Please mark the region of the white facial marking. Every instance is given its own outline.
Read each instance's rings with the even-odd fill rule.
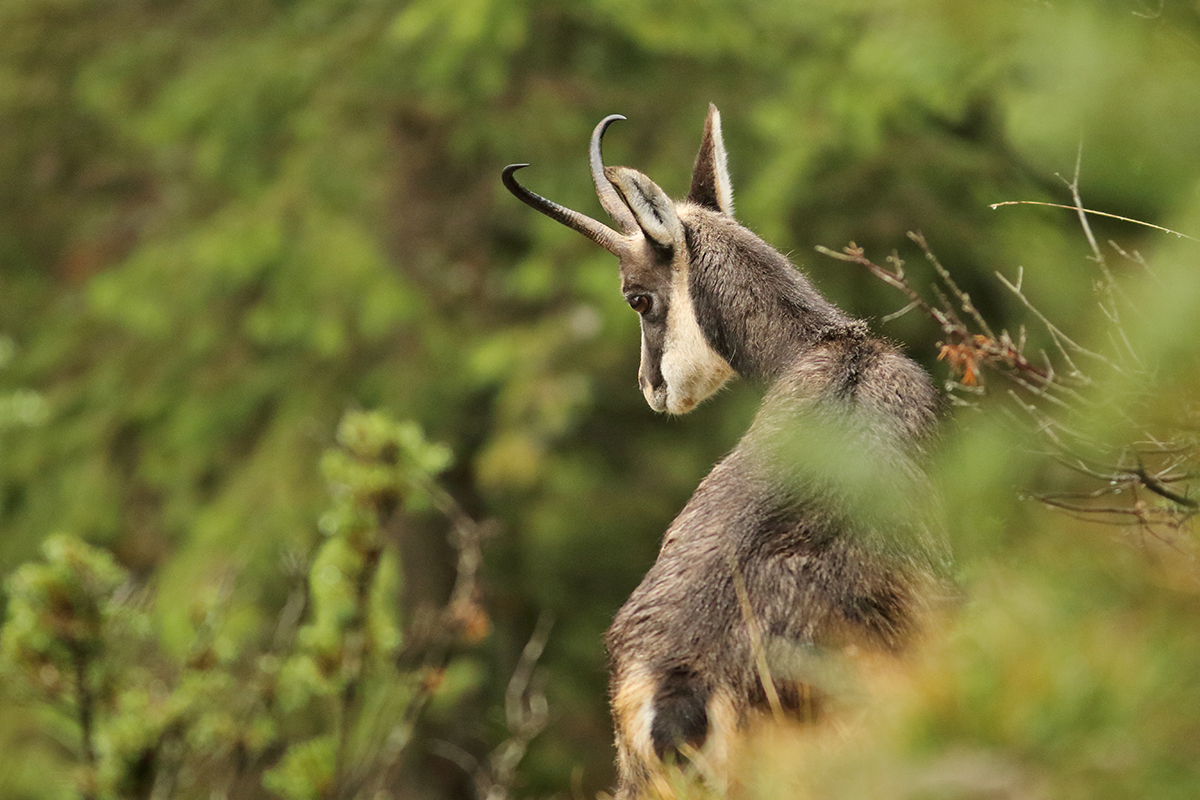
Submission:
[[[655,397],[648,388],[645,393],[651,407],[674,414],[686,414],[714,393],[734,374],[733,369],[708,343],[697,321],[688,289],[688,280],[686,267],[674,270],[661,367],[666,389],[665,398]]]

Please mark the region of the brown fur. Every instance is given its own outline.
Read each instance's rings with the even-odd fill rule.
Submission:
[[[643,350],[639,378],[648,402],[655,408],[683,414],[722,384],[731,371],[769,386],[751,428],[731,453],[714,467],[667,530],[657,560],[618,613],[605,639],[611,659],[611,696],[618,754],[618,798],[669,797],[682,766],[720,785],[736,734],[764,714],[809,719],[838,695],[843,659],[854,654],[893,657],[910,645],[945,583],[947,556],[928,514],[930,493],[920,465],[934,428],[938,398],[926,374],[898,350],[825,300],[785,258],[734,219],[718,114],[711,108],[689,198],[674,203],[648,177],[628,168],[603,167],[598,147],[609,117],[592,135],[592,171],[602,203],[623,230],[619,233],[526,191],[505,172],[506,183],[522,200],[591,237],[619,256],[622,291],[641,315]]]

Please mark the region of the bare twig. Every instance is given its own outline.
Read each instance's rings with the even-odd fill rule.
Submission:
[[[1004,275],[997,271],[995,275],[1022,303],[1043,325],[1051,335],[1065,357],[1070,357],[1063,347],[1064,342],[1075,352],[1100,361],[1110,366],[1114,366],[1111,361],[1102,355],[1086,348],[1074,341],[1050,321],[1025,295],[1018,284],[1011,283]]]
[[[506,689],[505,698],[506,721],[510,737],[491,752],[488,761],[488,769],[477,771],[475,777],[479,795],[486,800],[505,800],[509,795],[516,773],[516,768],[524,757],[532,740],[543,730],[549,717],[548,706],[544,693],[534,683],[535,669],[548,641],[553,622],[551,614],[543,613],[523,651]]]
[[[1162,232],[1171,234],[1177,237],[1200,243],[1200,239],[1188,235],[1162,226],[1111,213],[1084,208],[1083,212],[1090,215],[1106,217],[1158,230]],[[1070,210],[1077,210],[1077,206],[1039,201],[1022,200],[1004,201],[988,205],[993,210],[1003,206],[1018,205],[1035,205]]]
[[[987,322],[982,316],[972,302],[969,294],[961,290],[950,274],[933,252],[923,234],[919,232],[909,232],[907,236],[921,248],[926,258],[946,285],[960,302],[963,311],[971,316],[984,335],[991,339],[997,338]]]
[[[431,750],[454,763],[473,778],[477,796],[483,800],[505,800],[509,795],[515,776],[515,771],[532,741],[543,729],[548,719],[548,707],[544,693],[534,684],[536,665],[544,651],[553,624],[551,615],[545,612],[539,619],[533,633],[524,648],[508,684],[505,694],[506,723],[510,736],[490,753],[486,761],[482,761],[458,745],[447,741],[431,742]]]
[[[1107,266],[1107,262],[1098,244],[1087,218],[1087,214],[1082,202],[1079,187],[1083,146],[1081,141],[1078,146],[1074,172],[1071,180],[1058,176],[1067,186],[1071,194],[1075,210],[1086,239],[1093,254],[1093,259],[1101,269],[1105,279],[1105,288],[1110,292],[1114,282],[1113,277]]]
[[[988,367],[1011,378],[1018,376],[1029,385],[1045,388],[1059,385],[1051,379],[1052,372],[1034,364],[1023,354],[1024,333],[1015,342],[1006,330],[996,334],[981,315],[968,294],[960,288],[934,254],[921,233],[910,233],[910,238],[919,245],[947,288],[933,287],[936,303],[929,302],[910,283],[904,269],[904,263],[895,253],[887,258],[892,270],[872,262],[860,247],[851,242],[841,253],[820,246],[818,252],[833,258],[863,266],[875,276],[905,295],[908,301],[901,311],[888,316],[893,318],[913,310],[918,310],[939,325],[946,339],[941,345],[939,360],[946,360],[954,372],[962,376],[961,385],[964,389],[974,386],[982,380],[981,367]],[[957,314],[956,307],[962,309],[975,326],[969,325]]]
[[[899,255],[889,255],[886,267],[873,263],[854,242],[839,253],[823,247],[816,248],[825,255],[861,266],[906,297],[904,307],[884,318],[889,321],[916,309],[938,325],[943,335],[938,359],[948,361],[952,375],[946,383],[953,403],[978,408],[977,398],[985,394],[984,371],[1002,376],[1012,384],[1004,412],[1019,419],[1047,444],[1048,456],[1097,486],[1090,491],[1035,494],[1035,499],[1076,518],[1138,528],[1143,534],[1183,553],[1175,535],[1200,514],[1200,500],[1190,494],[1191,483],[1200,473],[1200,440],[1193,436],[1170,436],[1163,440],[1146,431],[1138,444],[1114,448],[1111,443],[1097,441],[1067,423],[1093,413],[1099,402],[1082,391],[1095,383],[1077,362],[1082,358],[1115,374],[1138,374],[1145,368],[1139,354],[1124,330],[1118,307],[1130,303],[1122,294],[1089,223],[1088,214],[1121,218],[1084,208],[1079,189],[1080,157],[1072,179],[1065,180],[1074,205],[1041,204],[1075,210],[1102,279],[1095,284],[1099,307],[1107,322],[1113,358],[1081,345],[1044,315],[1024,292],[1024,270],[1020,267],[1014,281],[997,272],[996,277],[1041,325],[1054,344],[1056,358],[1041,350],[1036,365],[1025,356],[1026,332],[1022,325],[1015,340],[1006,330],[994,331],[920,233],[909,233],[939,277],[929,300],[911,284]],[[1112,244],[1114,251],[1150,271],[1140,256]],[[1126,409],[1115,409],[1121,419],[1138,428],[1139,422]],[[1158,498],[1158,503],[1148,503],[1137,495],[1142,489]],[[1126,492],[1124,504],[1106,500]],[[1173,429],[1181,435],[1187,428],[1184,419]],[[1157,226],[1149,226],[1195,241],[1200,241]]]

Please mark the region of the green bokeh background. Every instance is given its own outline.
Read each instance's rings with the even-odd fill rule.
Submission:
[[[613,257],[513,200],[498,182],[505,163],[531,161],[521,179],[543,195],[599,216],[586,168],[587,135],[606,113],[628,116],[606,138],[607,162],[639,167],[672,194],[684,194],[708,102],[721,108],[739,219],[791,257],[831,299],[904,345],[942,381],[935,326],[915,315],[879,322],[904,300],[863,270],[813,252],[855,241],[879,261],[896,248],[925,287],[926,265],[904,233],[919,229],[996,328],[1030,322],[1031,352],[1046,338],[993,274],[1023,271],[1026,295],[1076,341],[1109,349],[1112,324],[1096,307],[1096,266],[1073,213],[1000,201],[1071,202],[1065,182],[1077,168],[1084,204],[1200,237],[1200,4],[1192,1],[714,0],[210,0],[5,0],[0,6],[0,574],[36,557],[45,536],[64,531],[104,547],[157,597],[153,610],[166,652],[187,651],[191,604],[227,579],[235,586],[221,635],[229,652],[252,651],[269,637],[295,579],[287,565],[312,559],[329,499],[318,463],[346,409],[379,409],[418,423],[455,455],[443,484],[471,514],[500,524],[485,553],[484,578],[492,635],[462,654],[455,702],[431,705],[405,797],[460,796],[460,768],[427,748],[436,739],[481,756],[503,738],[502,691],[540,612],[557,619],[541,664],[552,717],[518,772],[517,796],[591,796],[612,779],[601,632],[655,555],[661,533],[713,462],[732,447],[756,408],[762,387],[738,385],[683,419],[655,417],[636,390],[637,321],[620,297]],[[948,414],[937,474],[966,603],[932,672],[893,724],[804,778],[763,767],[757,796],[1186,798],[1200,795],[1200,620],[1191,531],[1150,557],[1135,531],[1081,522],[1021,498],[1071,481],[1010,423],[1000,404]],[[1162,428],[1197,435],[1200,243],[1110,219],[1092,219],[1130,305],[1124,329],[1146,364],[1134,379],[1090,388]],[[26,704],[6,702],[0,686],[0,796],[51,797],[46,776],[69,770],[69,731],[48,731]],[[443,520],[414,511],[399,541],[403,619],[444,601],[455,571]],[[1144,258],[1148,270],[1108,249],[1108,238]],[[1102,437],[1127,433],[1097,422]]]

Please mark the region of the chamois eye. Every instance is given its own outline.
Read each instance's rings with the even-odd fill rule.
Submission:
[[[637,294],[629,297],[627,301],[632,309],[639,314],[646,314],[651,308],[653,304],[652,298],[644,294]]]

